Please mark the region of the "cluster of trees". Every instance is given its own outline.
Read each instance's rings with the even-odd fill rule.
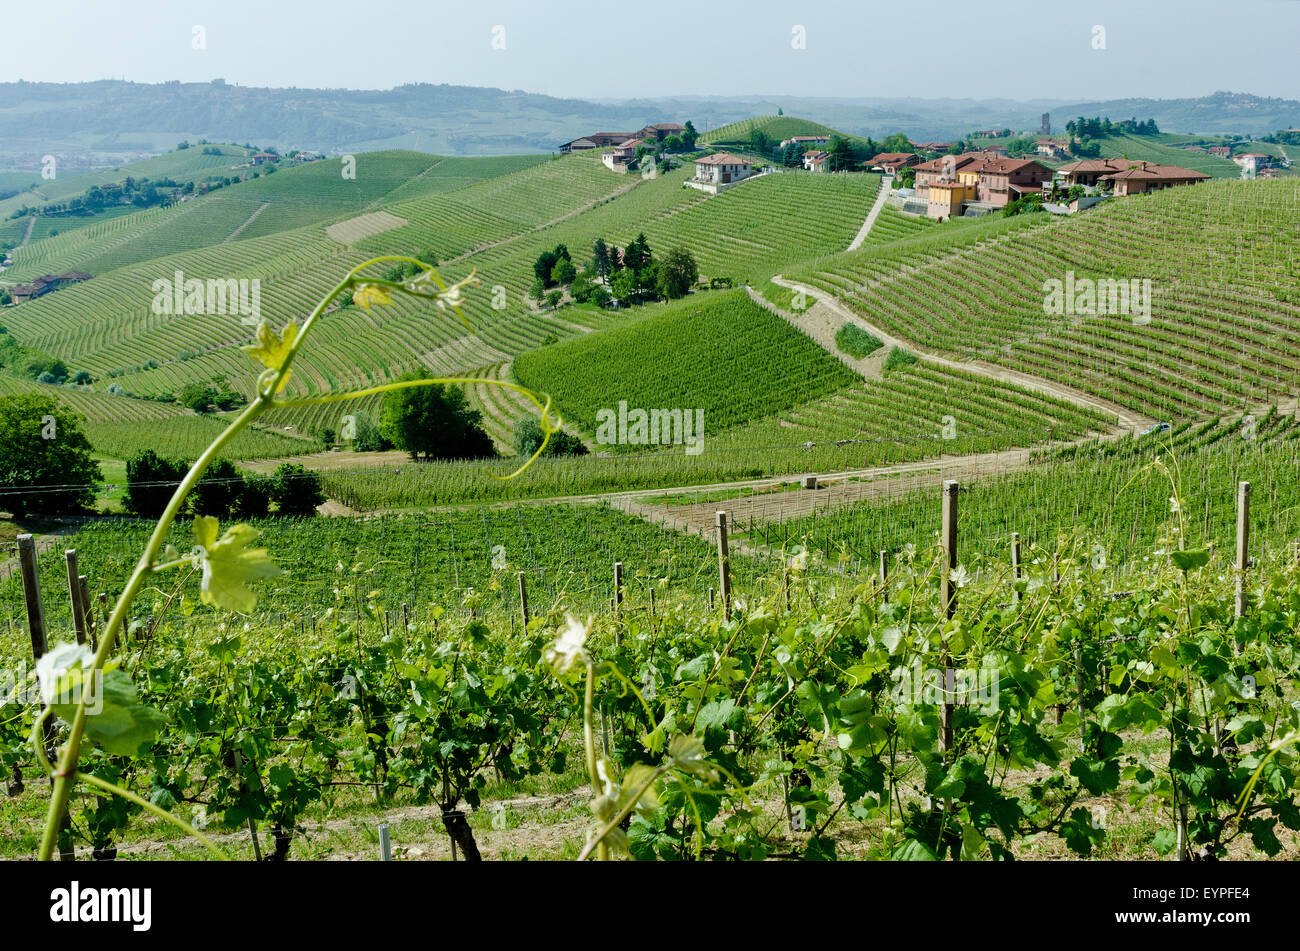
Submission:
[[[212,463],[194,488],[186,502],[189,514],[242,519],[267,517],[274,503],[276,514],[283,516],[311,516],[325,499],[320,474],[300,465],[284,463],[270,476],[242,472],[228,460],[220,459]],[[144,518],[158,519],[193,464],[187,461],[162,457],[152,450],[144,450],[129,458],[126,465],[127,486],[123,506],[130,513]]]
[[[694,151],[699,135],[691,120],[686,120],[685,129],[681,135],[669,135],[662,141],[662,148],[664,152],[671,153],[689,152]]]
[[[214,377],[210,383],[193,382],[185,385],[177,394],[177,402],[197,413],[202,414],[218,411],[225,411],[244,405],[247,401],[242,394],[234,390],[226,379]]]
[[[537,419],[532,416],[525,416],[517,423],[514,438],[514,447],[519,456],[528,458],[536,453],[545,436]],[[544,456],[577,455],[586,455],[589,451],[579,438],[562,430],[552,434],[543,453]]]
[[[93,506],[96,486],[103,479],[99,464],[92,458],[92,446],[81,428],[80,418],[52,397],[42,394],[26,394],[0,398],[0,508],[19,518],[34,515],[79,513]]]
[[[147,178],[136,179],[128,176],[119,187],[92,186],[80,195],[74,197],[65,202],[47,204],[33,207],[22,206],[10,215],[11,219],[33,215],[51,216],[80,216],[96,214],[107,208],[128,205],[138,208],[147,208],[170,203],[181,192],[194,189],[191,182],[184,186],[171,179],[151,180]]]
[[[82,370],[72,373],[64,362],[38,350],[22,345],[8,333],[4,326],[0,324],[0,367],[20,376],[45,384],[60,385],[66,384],[85,385],[93,382],[93,378],[89,372]]]
[[[391,391],[385,395],[378,428],[379,435],[391,445],[408,453],[413,460],[493,458],[497,455],[491,437],[482,426],[482,413],[470,407],[463,390],[450,384],[431,384]],[[416,370],[399,377],[399,382],[430,379],[428,372]]]
[[[1159,135],[1160,131],[1154,119],[1139,121],[1134,118],[1113,122],[1107,117],[1097,117],[1089,118],[1079,117],[1066,123],[1066,131],[1070,136],[1082,139],[1096,139],[1124,133],[1129,134],[1147,136]]]
[[[1263,137],[1262,141],[1274,144],[1280,144],[1300,147],[1300,131],[1294,130],[1278,130],[1277,132]]]
[[[604,306],[613,298],[625,305],[643,302],[648,299],[677,299],[684,296],[699,279],[698,267],[689,249],[673,248],[660,260],[656,260],[644,232],[640,234],[622,250],[600,237],[594,241],[590,260],[578,271],[567,248],[563,243],[540,255],[534,265],[536,279],[531,290],[534,299],[555,309],[563,299],[563,288],[567,286],[573,301]]]

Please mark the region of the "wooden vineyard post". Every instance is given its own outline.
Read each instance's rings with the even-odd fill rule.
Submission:
[[[86,621],[87,631],[92,649],[97,651],[97,632],[99,628],[94,615],[87,575],[80,575],[78,579],[83,615]]]
[[[1022,577],[1022,560],[1021,537],[1019,532],[1013,532],[1011,538],[1011,562],[1013,577],[1013,583],[1018,583]],[[1013,589],[1013,604],[1018,604],[1020,600],[1020,593],[1018,589]]]
[[[87,629],[86,612],[81,597],[76,551],[72,549],[65,551],[65,560],[69,593],[77,644],[87,644]]]
[[[952,577],[958,566],[958,505],[959,483],[955,480],[945,480],[943,486],[942,523],[941,535],[943,551],[941,594],[945,618],[950,620],[955,616],[957,607],[957,586]],[[941,656],[945,697],[942,715],[943,748],[946,760],[951,762],[954,753],[953,726],[955,675],[945,635],[941,642]]]
[[[614,562],[614,592],[615,614],[621,613],[621,607],[623,599],[623,592],[622,588],[623,580],[623,565],[621,561]]]
[[[529,611],[525,575],[524,571],[519,571],[517,576],[519,589],[522,622],[526,633],[526,631],[529,621]]]
[[[727,515],[725,511],[717,511],[716,518],[718,537],[717,541],[719,561],[721,610],[724,618],[730,615],[731,593],[727,524]]]
[[[889,599],[889,593],[887,584],[888,580],[888,552],[882,549],[879,553],[879,581],[881,589],[881,597],[882,603],[888,603]]]
[[[381,861],[391,861],[392,859],[389,829],[387,822],[378,824],[379,843],[380,857]]]
[[[45,655],[47,648],[45,620],[40,590],[35,543],[31,533],[17,536],[17,544],[25,605],[34,660],[38,661]],[[52,718],[47,717],[42,726],[47,759],[52,763],[56,760],[56,739],[55,728]],[[68,820],[65,810],[59,837],[60,860],[71,861],[75,859],[75,852],[65,836]]]
[[[402,606],[402,611],[404,630],[404,634],[409,634],[409,628],[410,624],[409,619],[409,607],[407,603],[403,601]]]
[[[708,590],[708,608],[711,614],[714,608],[715,598],[715,589],[711,586]]]
[[[789,596],[790,580],[790,568],[784,567],[782,573],[781,600],[783,612],[788,613],[790,609],[790,600]]]
[[[1251,483],[1241,480],[1238,484],[1237,501],[1235,612],[1235,616],[1239,618],[1244,616],[1246,607],[1246,586],[1245,575],[1249,562],[1248,552],[1249,540],[1249,504]]]
[[[653,587],[648,588],[649,598],[649,612],[652,630],[653,630],[656,617],[656,606],[655,591]]]

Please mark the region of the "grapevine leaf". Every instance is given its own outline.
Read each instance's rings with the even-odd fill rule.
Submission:
[[[353,302],[368,312],[375,305],[388,305],[392,304],[391,296],[385,288],[377,285],[363,284],[356,289],[353,294]]]
[[[258,536],[259,532],[245,524],[234,525],[218,540],[218,520],[210,516],[197,516],[194,529],[198,546],[194,557],[202,569],[201,602],[223,609],[248,613],[256,606],[257,596],[244,585],[250,580],[276,576],[281,572],[268,556],[266,549],[248,547]]]
[[[1175,566],[1185,573],[1205,565],[1209,560],[1209,552],[1203,549],[1186,551],[1171,551],[1170,556]]]
[[[86,714],[85,735],[99,743],[105,751],[115,755],[134,756],[151,743],[165,720],[160,714],[140,702],[134,685],[126,674],[116,669],[92,673],[93,654],[85,645],[59,644],[38,660],[36,669],[42,700],[61,719],[68,723],[73,721],[84,694]]]
[[[288,357],[297,338],[298,328],[295,323],[288,324],[283,331],[283,336],[277,336],[266,321],[262,320],[257,327],[255,344],[245,345],[242,349],[270,370],[279,371]],[[277,392],[282,391],[293,373],[290,371],[284,375],[277,388]]]

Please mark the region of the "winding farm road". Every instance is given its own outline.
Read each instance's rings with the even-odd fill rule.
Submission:
[[[849,251],[857,250],[863,243],[869,234],[886,202],[890,189],[886,180],[882,178],[878,190],[875,202],[861,228],[847,249]]]

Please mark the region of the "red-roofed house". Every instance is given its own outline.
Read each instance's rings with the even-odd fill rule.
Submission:
[[[827,172],[829,169],[828,161],[830,157],[830,153],[823,151],[810,151],[803,154],[803,169],[814,172]]]
[[[749,177],[753,174],[752,164],[747,160],[731,154],[723,152],[708,155],[695,160],[696,173],[693,179],[688,180],[686,184],[704,191],[717,192]]]
[[[897,174],[902,168],[915,166],[921,163],[919,156],[911,152],[887,152],[878,154],[869,160],[866,164],[869,169],[874,171],[878,170],[890,175]]]

